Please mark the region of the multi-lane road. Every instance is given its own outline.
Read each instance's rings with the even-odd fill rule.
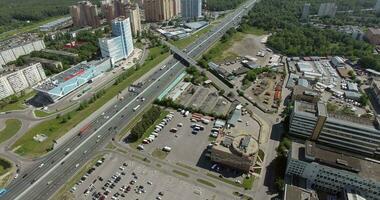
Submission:
[[[166,68],[162,70],[158,70],[146,79],[138,94],[128,92],[123,99],[111,106],[103,113],[90,123],[81,135],[75,136],[49,154],[39,163],[23,172],[18,179],[14,181],[6,188],[8,191],[1,199],[48,199],[53,192],[78,170],[75,166],[84,164],[103,143],[107,142],[142,110],[149,104],[177,77],[186,69],[178,60],[172,59],[166,63]],[[249,1],[230,14],[215,28],[186,48],[186,53],[191,57],[196,57],[202,54],[230,28],[236,26],[242,18],[253,5],[256,1]],[[140,107],[135,111],[136,106]],[[146,101],[141,101],[143,97]]]

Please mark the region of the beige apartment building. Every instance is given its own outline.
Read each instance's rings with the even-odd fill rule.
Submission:
[[[172,19],[175,15],[174,5],[174,1],[172,0],[145,0],[144,3],[145,20],[149,22],[165,21],[168,20]]]
[[[81,1],[76,4],[77,5],[70,6],[70,12],[73,22],[74,26],[79,27],[91,26],[92,27],[98,27],[100,24],[100,18],[98,17],[97,6],[88,1]]]

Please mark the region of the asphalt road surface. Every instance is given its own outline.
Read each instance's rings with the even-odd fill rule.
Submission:
[[[48,199],[59,186],[63,184],[77,171],[76,164],[81,165],[86,162],[97,149],[107,142],[120,130],[142,110],[149,104],[180,74],[186,69],[179,61],[173,59],[168,61],[166,68],[158,71],[149,77],[144,83],[139,94],[128,92],[124,97],[124,99],[111,106],[103,113],[90,123],[82,134],[74,137],[49,154],[40,162],[26,170],[6,188],[8,192],[0,199]],[[241,18],[253,5],[255,1],[249,1],[229,15],[216,27],[212,31],[200,38],[186,49],[186,52],[189,56],[194,57],[201,55],[230,28],[237,25]],[[145,98],[144,103],[140,98]]]

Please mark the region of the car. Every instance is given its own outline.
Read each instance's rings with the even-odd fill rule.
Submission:
[[[131,186],[127,186],[126,191],[130,191],[131,190]],[[131,182],[132,182],[132,181],[131,180]]]
[[[42,168],[44,165],[44,163],[41,163],[39,166],[39,168]]]
[[[17,179],[19,175],[17,172],[14,177],[14,179]]]
[[[78,162],[75,166],[75,168],[78,168],[79,167],[79,163]]]
[[[152,185],[152,182],[150,181],[147,182],[148,185]]]
[[[157,193],[161,196],[163,196],[165,194],[162,192]]]

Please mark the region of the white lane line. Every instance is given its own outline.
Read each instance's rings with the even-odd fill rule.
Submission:
[[[94,132],[84,141],[66,156],[61,160],[61,162],[65,161],[66,160],[81,147],[95,135],[99,131],[111,121],[116,117],[127,107],[132,103],[135,102],[138,97],[147,90],[171,70],[180,62],[178,60],[174,65],[165,72],[157,79],[150,85],[140,93],[131,101],[127,104],[114,115],[105,123]],[[30,190],[32,189],[32,187],[40,182],[48,175],[53,171],[59,166],[60,166],[60,162],[59,162],[54,166],[47,172],[25,190],[14,199],[18,200]],[[232,18],[234,19],[224,25],[217,31],[212,34],[205,40],[198,45],[198,47],[206,42],[214,35],[216,34],[222,29],[234,20],[244,9],[243,10],[239,12],[239,14]],[[195,48],[188,53],[190,53],[197,49],[198,48]]]
[[[15,198],[15,200],[19,199],[35,186],[37,184],[42,181],[45,177],[55,170],[57,167],[61,165],[60,163],[66,160],[76,152],[80,148],[92,138],[95,136],[98,131],[99,131],[116,117],[127,108],[130,104],[135,102],[139,97],[157,82],[170,71],[180,62],[178,60],[175,64],[166,71],[158,78],[154,81],[145,89],[141,92],[131,101],[122,108],[114,115],[107,121],[94,132],[84,141],[80,144],[72,151],[59,162],[55,165],[41,177],[36,181],[20,194]]]

